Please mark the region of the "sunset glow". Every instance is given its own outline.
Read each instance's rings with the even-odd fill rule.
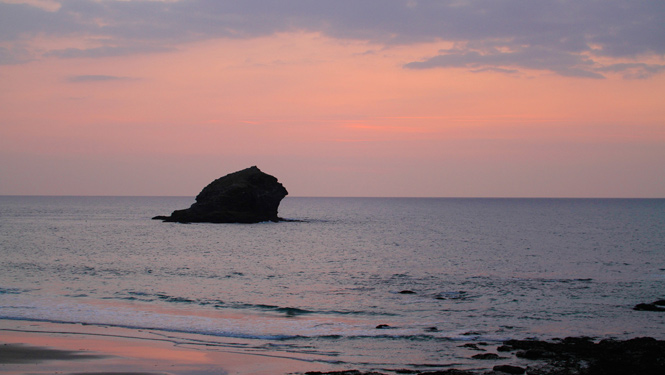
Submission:
[[[657,2],[558,2],[549,9],[524,9],[519,1],[502,1],[491,7],[480,1],[452,2],[400,1],[372,2],[315,2],[285,1],[280,3],[196,1],[0,1],[0,194],[79,195],[194,195],[213,178],[253,165],[279,178],[293,196],[665,197],[665,81],[664,8]],[[620,24],[603,26],[620,13],[627,24],[641,24],[636,29]],[[536,28],[547,20],[549,31]],[[592,12],[603,6],[605,17]],[[487,14],[498,18],[488,23]]]

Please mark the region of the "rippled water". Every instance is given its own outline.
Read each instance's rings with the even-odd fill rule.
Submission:
[[[213,225],[163,223],[149,218],[189,206],[194,199],[177,197],[0,197],[0,319],[120,326],[178,335],[194,335],[209,343],[242,342],[248,350],[277,351],[283,355],[325,362],[336,362],[352,368],[402,368],[420,364],[442,367],[451,364],[475,366],[468,351],[458,348],[465,341],[497,342],[504,339],[532,337],[547,338],[575,335],[623,338],[646,335],[665,339],[665,315],[632,311],[634,304],[665,298],[665,200],[577,199],[475,199],[285,198],[280,207],[280,215],[300,222]]]

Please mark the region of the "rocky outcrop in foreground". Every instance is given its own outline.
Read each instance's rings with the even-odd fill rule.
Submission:
[[[475,371],[452,369],[424,372],[409,370],[391,370],[392,373],[402,374],[423,375],[503,375],[508,374],[549,375],[665,375],[665,342],[648,337],[636,338],[624,341],[612,340],[603,340],[597,343],[587,337],[571,337],[549,341],[525,340],[509,340],[497,348],[498,352],[511,353],[517,358],[531,362],[526,366],[519,366],[504,364],[493,366],[492,370]],[[309,372],[304,375],[386,375],[380,372],[362,372],[354,370],[330,372]],[[513,358],[495,356],[490,359],[506,360],[509,364]],[[473,343],[464,346],[476,347]]]
[[[288,193],[281,183],[274,177],[259,170],[255,165],[251,167],[225,176],[212,182],[201,191],[196,198],[196,202],[188,209],[176,210],[169,216],[157,216],[153,218],[167,222],[192,223],[255,223],[269,221],[275,222],[281,220],[278,216],[278,208],[281,201]]]

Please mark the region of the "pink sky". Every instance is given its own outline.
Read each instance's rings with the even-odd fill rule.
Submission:
[[[652,9],[639,1],[605,9],[627,18],[624,35],[620,24],[606,30],[603,19],[591,12],[595,2],[580,1],[560,10],[519,9],[519,2],[505,0],[502,8],[481,9],[483,1],[451,1],[446,9],[416,10],[430,3],[414,1],[365,2],[365,6],[383,7],[366,14],[352,2],[338,2],[339,10],[289,0],[267,9],[259,0],[238,7],[210,1],[0,1],[0,21],[15,20],[0,27],[0,195],[195,195],[212,179],[254,165],[279,178],[293,196],[574,197],[665,197],[665,35],[653,35],[652,23],[665,24],[663,6]],[[479,23],[489,11],[505,18],[493,25]],[[513,18],[522,22],[509,31],[503,28]],[[441,10],[441,25],[429,14]],[[642,29],[630,29],[636,19],[646,26]],[[466,27],[473,20],[484,26]],[[547,20],[551,27],[538,29]]]

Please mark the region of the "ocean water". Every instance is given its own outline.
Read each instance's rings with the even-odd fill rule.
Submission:
[[[665,314],[632,310],[633,305],[665,298],[665,199],[528,199],[284,198],[279,216],[299,221],[255,224],[188,224],[166,223],[149,219],[193,204],[192,197],[0,197],[0,320],[59,323],[65,331],[73,324],[136,329],[203,350],[232,350],[280,356],[361,369],[483,368],[463,343],[488,343],[488,349],[506,339],[549,338],[584,335],[600,338],[665,337]]]

